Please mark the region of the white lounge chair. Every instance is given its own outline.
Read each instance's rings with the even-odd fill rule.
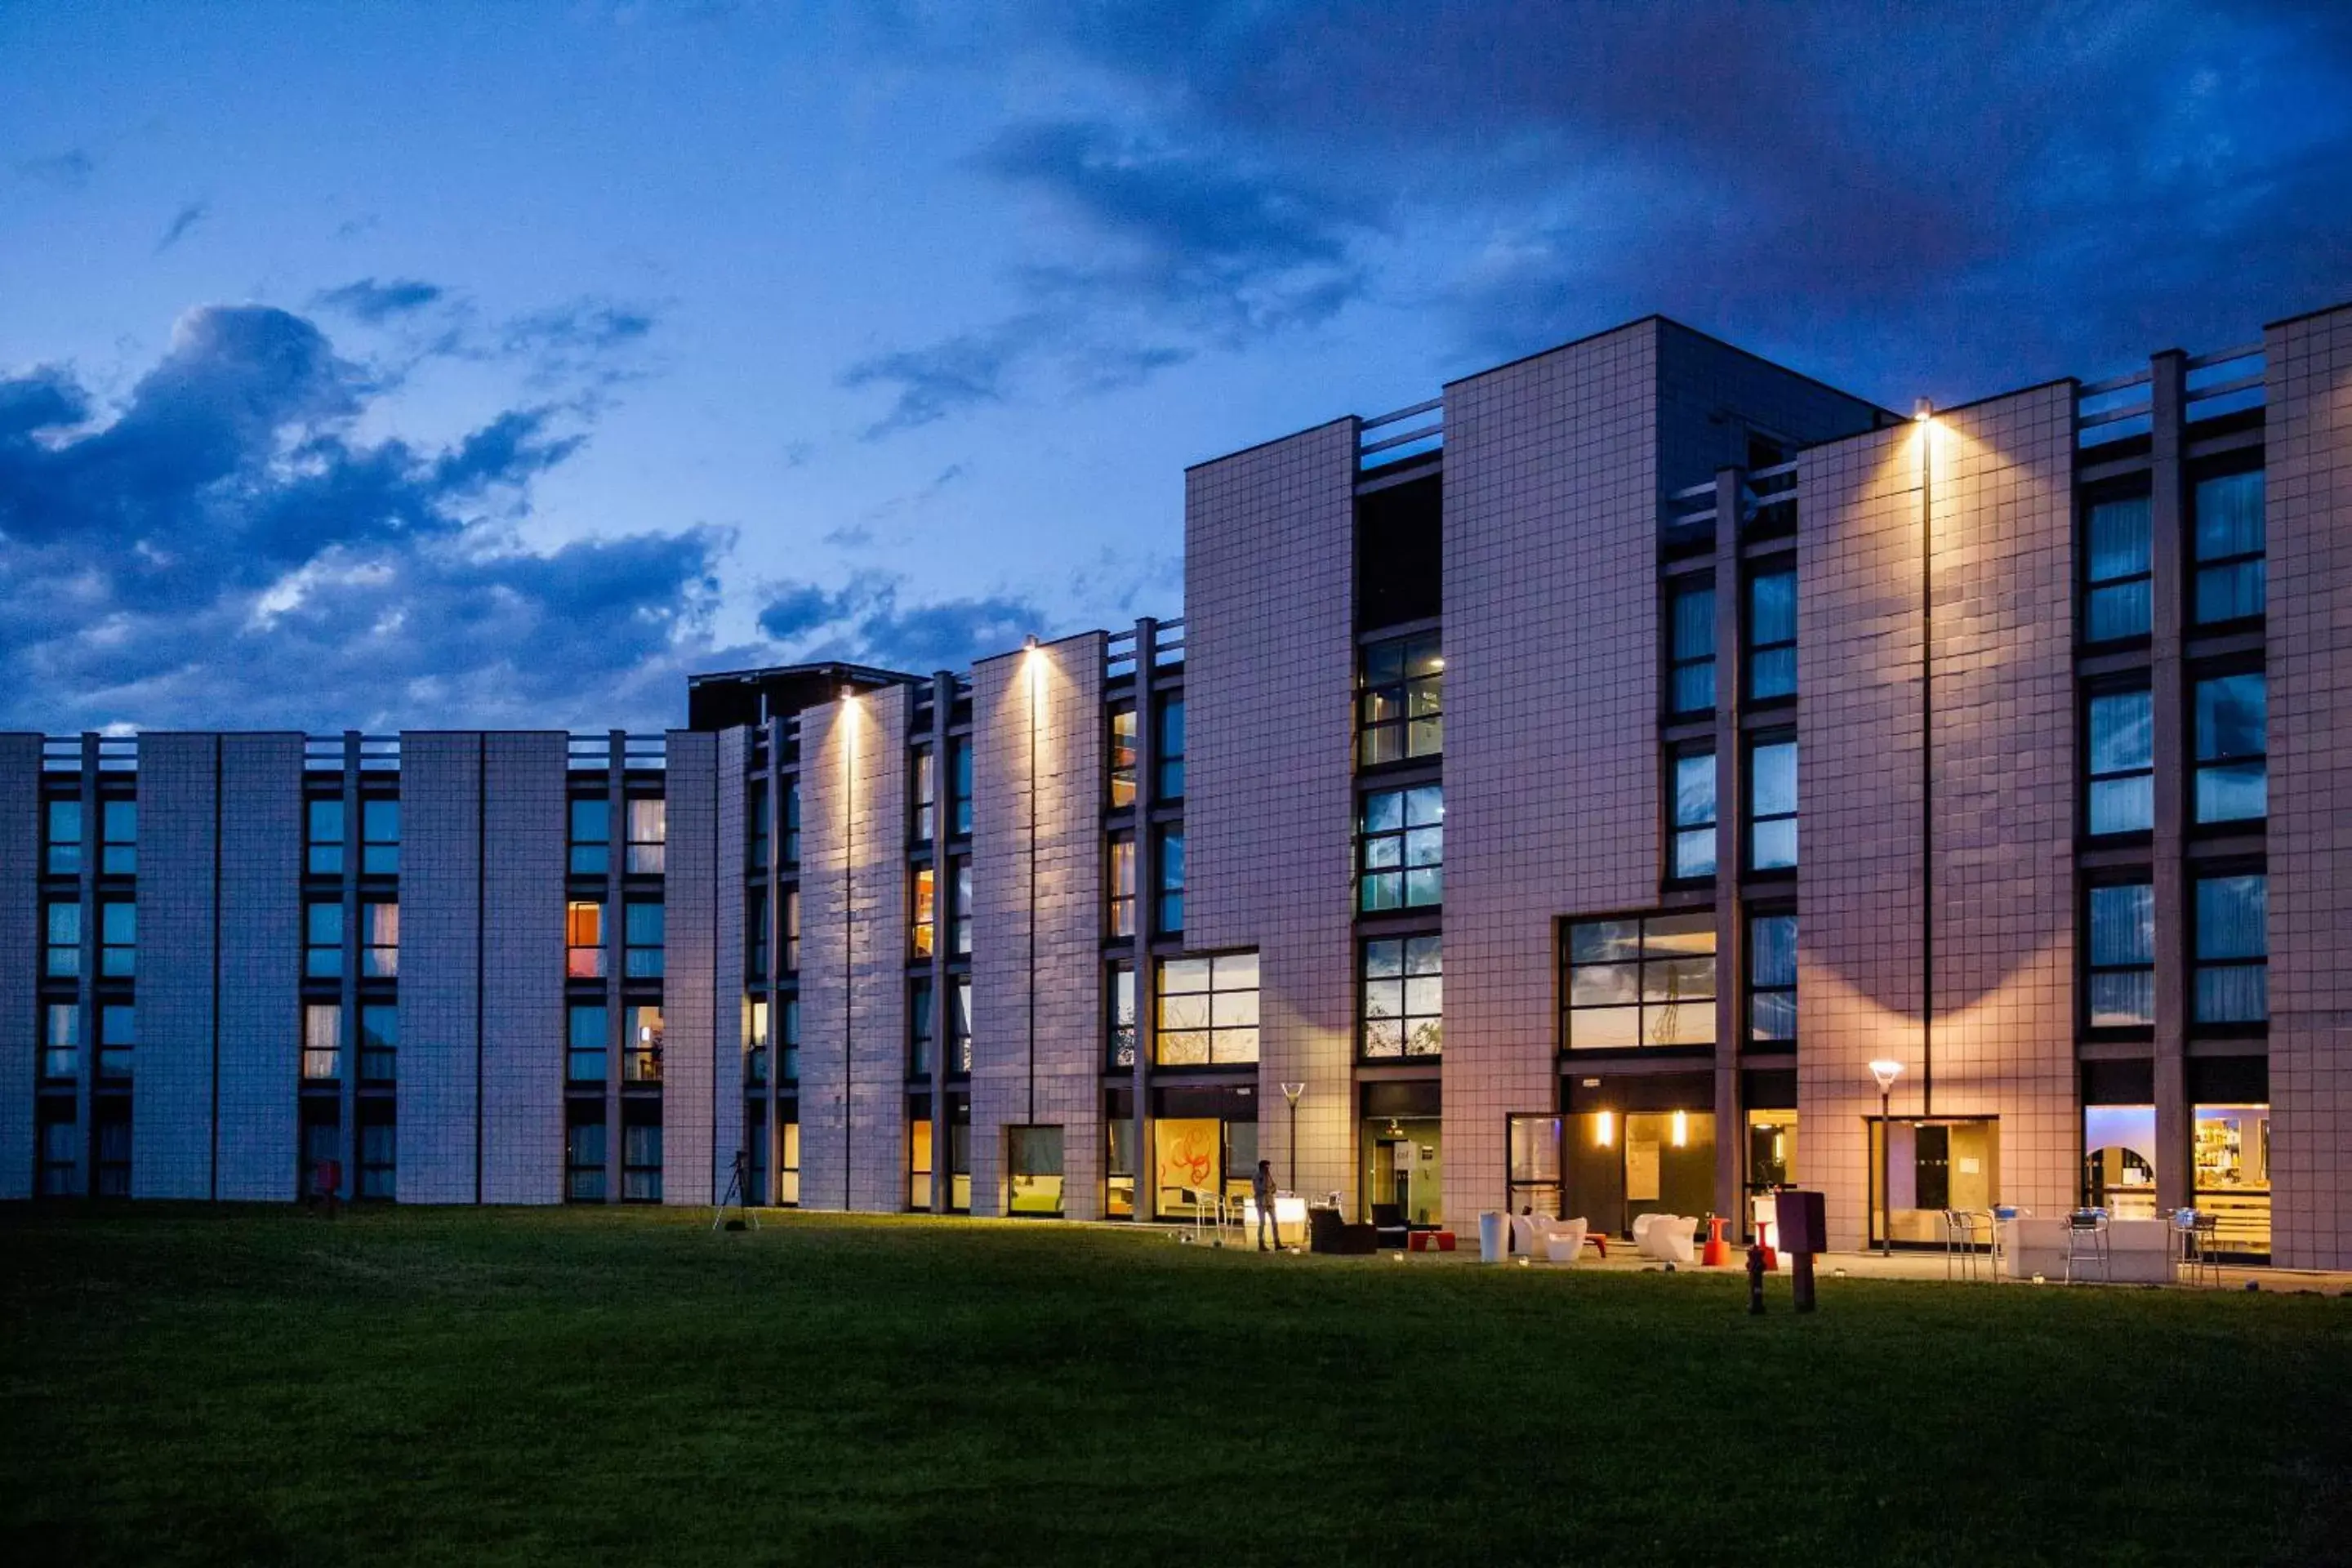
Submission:
[[[1579,1261],[1587,1238],[1588,1224],[1584,1218],[1552,1220],[1544,1242],[1545,1255],[1549,1262],[1573,1265]]]
[[[1638,1257],[1678,1263],[1691,1263],[1695,1258],[1696,1216],[1682,1216],[1653,1212],[1635,1216],[1632,1231]]]

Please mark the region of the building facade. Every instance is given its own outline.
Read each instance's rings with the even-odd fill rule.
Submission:
[[[817,1208],[1167,1220],[1224,1203],[1264,1157],[1285,1187],[1412,1226],[1532,1206],[1622,1231],[1643,1211],[1741,1215],[1778,1184],[1824,1190],[1835,1242],[1940,1240],[1946,1209],[2212,1209],[2228,1248],[2289,1266],[2352,1267],[2351,800],[2336,748],[2352,701],[2352,306],[2274,323],[2259,343],[1937,410],[1886,411],[1657,317],[1466,378],[1396,416],[1342,419],[1195,467],[1186,476],[1187,617],[1037,644],[927,678],[845,664],[711,674],[690,682],[688,726],[658,736],[491,732],[0,737],[0,1196],[289,1200],[329,1171],[345,1196],[415,1203],[713,1203],[740,1177],[752,1201]]]

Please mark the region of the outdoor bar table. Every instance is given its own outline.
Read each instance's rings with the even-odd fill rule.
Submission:
[[[2107,1221],[2107,1267],[2103,1278],[2117,1283],[2169,1283],[2174,1277],[2168,1223],[2159,1218],[2126,1218]],[[2014,1279],[2064,1279],[2067,1272],[2069,1222],[2065,1216],[2041,1217],[2023,1215],[1999,1222],[2007,1275]],[[2093,1265],[2092,1278],[2102,1278]]]

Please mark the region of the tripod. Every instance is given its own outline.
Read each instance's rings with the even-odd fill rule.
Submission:
[[[758,1220],[745,1201],[748,1184],[748,1153],[740,1148],[733,1156],[730,1181],[715,1209],[712,1228],[759,1229]],[[738,1217],[732,1222],[726,1221],[725,1212],[730,1202],[738,1212]]]

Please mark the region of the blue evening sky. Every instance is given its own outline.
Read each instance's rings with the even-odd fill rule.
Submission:
[[[840,655],[925,671],[1054,633],[1180,612],[1183,465],[1350,411],[1370,414],[1432,395],[1443,379],[1658,310],[1899,408],[2247,340],[2263,321],[2352,297],[2352,5],[2125,0],[2085,5],[123,5],[8,0],[0,21],[0,727],[656,725],[681,719],[686,670]]]

